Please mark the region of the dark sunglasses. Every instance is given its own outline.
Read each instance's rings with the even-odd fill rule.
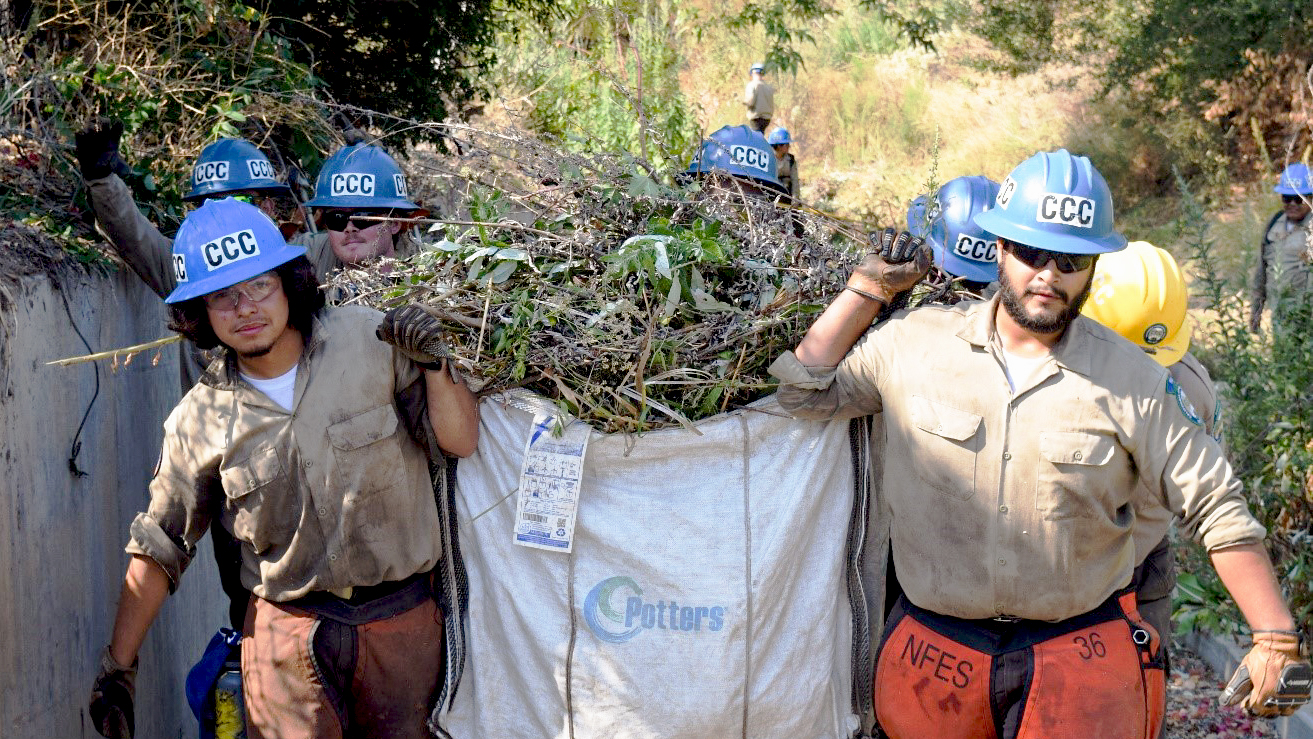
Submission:
[[[1024,264],[1033,269],[1042,269],[1052,260],[1058,271],[1064,273],[1072,273],[1085,270],[1091,267],[1094,263],[1096,255],[1071,254],[1051,251],[1029,247],[1010,241],[1004,241],[1005,249]]]
[[[1299,202],[1302,202],[1305,196],[1295,195],[1282,195],[1282,202],[1286,204],[1291,204]]]
[[[390,216],[391,212],[387,210],[380,211],[350,210],[331,210],[325,212],[321,218],[321,223],[327,230],[339,232],[344,231],[349,223],[359,230],[363,230],[380,224],[385,221],[367,219],[362,217],[376,218]]]

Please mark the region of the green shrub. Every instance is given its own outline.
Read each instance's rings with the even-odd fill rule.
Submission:
[[[1211,236],[1201,205],[1178,175],[1182,199],[1182,225],[1190,266],[1195,278],[1192,293],[1204,303],[1204,321],[1197,332],[1191,349],[1208,367],[1224,400],[1225,430],[1230,462],[1244,483],[1251,509],[1268,530],[1268,546],[1297,621],[1305,624],[1313,614],[1313,573],[1308,545],[1313,516],[1313,366],[1313,302],[1308,295],[1294,296],[1272,307],[1278,316],[1271,332],[1257,335],[1248,331],[1248,307],[1242,299],[1243,285],[1220,271],[1215,240]],[[1190,609],[1218,609],[1223,627],[1235,627],[1238,616],[1230,604],[1199,599],[1198,592],[1218,593],[1214,574],[1194,567],[1199,584],[1195,594],[1177,593],[1183,617],[1197,621]],[[1197,551],[1186,558],[1198,564],[1201,558]]]

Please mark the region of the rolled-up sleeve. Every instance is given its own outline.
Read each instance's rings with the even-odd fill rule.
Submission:
[[[882,404],[876,381],[880,374],[880,359],[876,349],[875,332],[869,332],[851,349],[837,367],[805,366],[792,351],[786,351],[772,363],[767,372],[781,381],[776,396],[782,408],[795,417],[809,419],[848,419],[881,412]]]
[[[159,565],[169,577],[171,593],[195,555],[196,545],[206,532],[211,522],[214,496],[223,494],[216,459],[211,463],[198,463],[176,430],[176,418],[172,416],[166,424],[165,440],[158,468],[150,484],[150,502],[146,511],[139,513],[131,524],[126,551],[130,554],[149,557]]]
[[[1162,387],[1142,402],[1138,413],[1148,428],[1137,437],[1146,441],[1136,457],[1142,468],[1142,475],[1149,487],[1160,493],[1164,504],[1181,518],[1181,530],[1210,551],[1237,545],[1262,542],[1267,532],[1249,511],[1242,484],[1227,461],[1220,445],[1207,432],[1202,424],[1187,416],[1177,395]]]

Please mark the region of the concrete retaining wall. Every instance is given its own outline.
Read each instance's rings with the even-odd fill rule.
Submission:
[[[163,304],[127,270],[106,276],[9,276],[0,281],[0,525],[0,737],[97,737],[87,717],[86,703],[100,648],[108,642],[127,557],[123,550],[130,521],[147,503],[147,485],[157,460],[164,419],[179,397],[177,346],[165,349],[157,367],[144,355],[112,375],[107,362],[99,362],[100,391],[83,428],[76,465],[88,474],[77,478],[69,470],[70,446],[95,389],[93,366],[46,367],[48,360],[87,353],[65,312],[65,298],[74,322],[97,352],[166,336]],[[137,689],[137,737],[195,737],[197,729],[182,692],[185,673],[227,614],[207,539],[177,593],[167,601],[141,653]]]

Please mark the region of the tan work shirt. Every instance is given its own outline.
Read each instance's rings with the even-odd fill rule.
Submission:
[[[1310,262],[1313,258],[1313,239],[1310,234],[1313,229],[1313,216],[1307,216],[1299,222],[1291,222],[1283,213],[1272,224],[1266,233],[1262,243],[1259,262],[1251,280],[1251,293],[1256,302],[1261,303],[1270,301],[1273,308],[1282,295],[1306,295],[1313,290],[1313,274],[1310,270]]]
[[[1167,368],[1169,373],[1183,391],[1189,403],[1184,409],[1193,413],[1201,422],[1205,432],[1215,440],[1225,449],[1220,399],[1208,372],[1193,354],[1186,352],[1179,361]],[[1137,505],[1134,535],[1137,565],[1143,561],[1167,534],[1175,516],[1174,512],[1156,504],[1150,496],[1139,496],[1139,500],[1149,502]]]
[[[788,351],[769,370],[782,381],[778,397],[784,408],[804,418],[851,417],[884,411],[885,437],[881,489],[891,514],[891,537],[899,580],[911,601],[924,608],[961,618],[985,618],[1003,615],[1054,621],[1085,613],[1130,582],[1137,555],[1133,533],[1137,507],[1158,506],[1182,516],[1182,529],[1211,549],[1262,540],[1264,529],[1248,512],[1240,486],[1216,441],[1184,413],[1167,372],[1132,344],[1088,318],[1078,317],[1038,371],[1014,394],[1009,387],[992,321],[997,299],[931,307],[901,313],[871,329],[835,368],[807,368]]]
[[[747,108],[747,119],[751,120],[759,118],[771,118],[774,110],[774,88],[763,80],[753,79],[747,83],[743,97],[743,103]]]
[[[374,336],[382,314],[368,308],[349,306],[321,311],[298,366],[291,413],[239,378],[231,360],[217,360],[168,417],[160,463],[150,486],[150,506],[132,522],[127,552],[149,556],[163,568],[174,588],[211,521],[212,498],[222,496],[219,523],[242,543],[242,584],[262,599],[283,602],[309,593],[395,581],[432,568],[441,559],[441,531],[425,452],[409,433],[400,413],[422,419],[423,412],[397,397],[424,377],[414,363]]]
[[[776,157],[777,169],[777,178],[786,189],[791,197],[797,199],[799,195],[800,183],[798,178],[796,157],[790,152],[783,157]]]
[[[164,236],[139,210],[127,185],[117,175],[111,174],[106,177],[87,181],[92,205],[101,230],[118,256],[163,300],[177,287],[172,262],[172,240]],[[302,232],[293,237],[291,243],[307,247],[307,255],[320,280],[342,266],[329,245],[326,233],[311,234]],[[188,341],[181,357],[181,379],[184,392],[197,382],[211,358]]]

